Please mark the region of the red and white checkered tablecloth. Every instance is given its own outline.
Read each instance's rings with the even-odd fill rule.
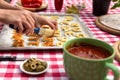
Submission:
[[[20,71],[19,66],[21,62],[22,61],[1,61],[0,64],[0,80],[69,80],[66,73],[65,72],[63,64],[63,51],[61,50],[37,50],[21,51],[14,51],[10,50],[12,51],[0,51],[0,56],[5,56],[5,55],[9,56],[26,57],[26,58],[33,57],[40,58],[48,61],[50,66],[47,72],[43,74],[35,76],[28,75]],[[64,0],[64,2],[63,9],[59,12],[56,11],[54,7],[54,0],[45,0],[46,3],[48,3],[48,6],[47,10],[39,12],[40,13],[60,13],[58,14],[64,13],[64,6],[68,3],[72,3],[77,4],[79,2],[85,2],[86,6],[86,9],[82,11],[80,11],[80,16],[83,20],[87,26],[93,34],[95,37],[99,39],[107,42],[112,45],[118,40],[119,40],[120,36],[113,35],[106,32],[102,31],[95,25],[94,21],[96,17],[92,14],[92,0]],[[120,8],[112,10],[109,10],[108,14],[120,13]],[[113,79],[113,75],[111,71],[110,71],[108,75],[109,80],[111,80]],[[114,64],[120,69],[120,64],[118,62],[114,60]],[[15,1],[17,0],[12,0],[11,4],[15,4]]]

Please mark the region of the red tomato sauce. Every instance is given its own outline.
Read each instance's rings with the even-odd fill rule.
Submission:
[[[70,53],[83,58],[96,59],[100,59],[108,57],[111,55],[109,51],[101,47],[97,47],[92,45],[87,44],[83,44],[79,46],[74,46],[68,49],[68,50]]]

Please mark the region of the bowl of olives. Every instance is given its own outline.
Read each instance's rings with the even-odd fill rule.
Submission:
[[[22,71],[27,74],[34,75],[42,74],[43,73],[47,71],[49,67],[48,63],[47,62],[47,61],[40,59],[32,58],[28,58],[30,59],[27,59],[20,64],[20,67],[21,71]]]

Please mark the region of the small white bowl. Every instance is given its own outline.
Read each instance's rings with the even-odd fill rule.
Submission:
[[[44,71],[36,72],[31,72],[27,71],[23,68],[23,64],[29,59],[27,59],[21,63],[20,66],[20,70],[25,73],[31,75],[36,75],[44,73],[48,70],[49,66],[47,62],[47,65],[46,69],[42,70]],[[46,62],[47,61],[40,59],[36,59],[38,60]]]

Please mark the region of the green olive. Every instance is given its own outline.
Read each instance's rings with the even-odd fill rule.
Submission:
[[[30,68],[33,70],[37,69],[36,68],[36,64],[32,62],[30,65]]]
[[[42,64],[46,69],[47,65],[47,62],[42,62]]]
[[[44,66],[40,65],[38,67],[37,65],[36,71],[39,72],[44,70],[46,68]]]
[[[31,71],[29,72],[34,71],[30,68],[29,63],[27,63],[27,62],[23,64],[23,68],[27,71]]]

